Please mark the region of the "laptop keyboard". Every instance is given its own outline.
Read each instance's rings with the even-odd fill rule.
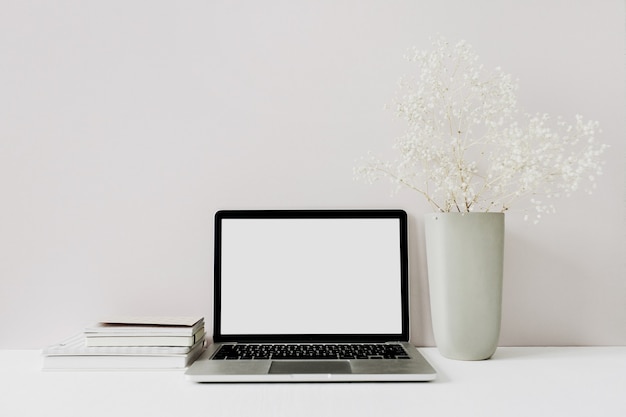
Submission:
[[[356,344],[243,344],[223,345],[214,356],[213,359],[222,360],[259,360],[278,359],[282,360],[313,359],[327,360],[342,359],[409,359],[409,355],[400,344],[367,344],[360,343]]]

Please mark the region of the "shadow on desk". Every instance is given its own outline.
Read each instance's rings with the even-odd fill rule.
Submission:
[[[490,359],[477,361],[469,361],[450,359],[443,357],[436,348],[421,349],[422,353],[436,369],[437,373],[437,378],[431,382],[436,384],[457,382],[458,376],[463,375],[463,377],[471,376],[477,373],[482,373],[487,370],[491,370],[500,369],[508,363],[512,364],[516,362],[524,361],[547,360],[551,361],[570,357],[576,354],[576,350],[569,350],[557,347],[535,347],[531,348],[517,347],[499,347]],[[457,375],[457,378],[452,378],[447,375]]]
[[[519,360],[535,358],[563,357],[564,353],[563,349],[559,347],[545,347],[537,346],[530,349],[527,347],[499,347],[489,361],[510,360]]]

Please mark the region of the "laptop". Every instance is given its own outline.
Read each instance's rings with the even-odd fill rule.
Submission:
[[[225,210],[215,213],[213,344],[185,371],[186,379],[197,382],[286,382],[299,381],[322,382],[347,381],[427,381],[435,379],[436,372],[415,347],[409,343],[409,312],[407,214],[401,210]]]

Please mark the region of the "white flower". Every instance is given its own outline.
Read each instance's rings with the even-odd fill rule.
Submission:
[[[585,120],[578,114],[571,125],[560,118],[554,119],[546,114],[528,115],[520,111],[516,101],[517,82],[498,67],[488,72],[478,61],[478,56],[467,42],[462,41],[452,45],[443,38],[433,40],[433,51],[412,50],[405,57],[415,64],[418,71],[412,77],[403,77],[399,84],[400,89],[395,105],[396,115],[407,123],[406,133],[397,139],[394,148],[400,155],[393,163],[379,160],[371,156],[355,170],[355,176],[372,182],[387,176],[398,186],[412,189],[423,195],[436,210],[444,212],[494,211],[504,212],[519,200],[526,198],[535,209],[537,216],[554,211],[553,207],[535,196],[556,197],[569,194],[584,186],[588,192],[595,188],[595,179],[603,173],[601,157],[607,146],[596,142],[596,134],[600,132],[598,122]]]

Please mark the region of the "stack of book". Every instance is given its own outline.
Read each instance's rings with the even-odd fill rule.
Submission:
[[[188,367],[203,351],[205,334],[204,319],[200,317],[117,317],[105,319],[95,325],[88,327],[81,333],[59,343],[43,349],[43,369],[173,369]]]

